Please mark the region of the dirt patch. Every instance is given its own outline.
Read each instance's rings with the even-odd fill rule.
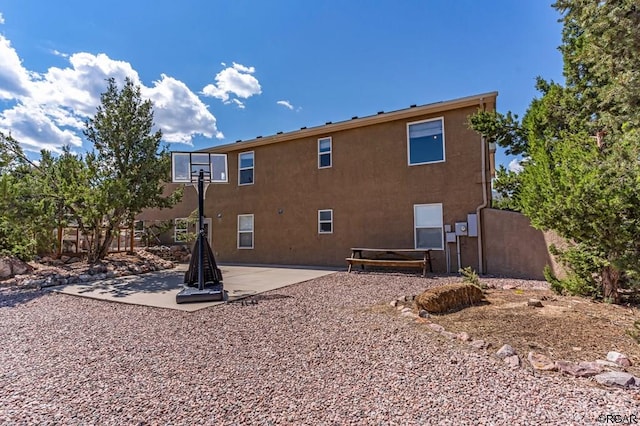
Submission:
[[[640,344],[627,334],[627,330],[634,330],[634,321],[640,320],[640,308],[595,302],[588,299],[576,297],[559,296],[548,290],[504,290],[492,289],[486,291],[486,303],[445,314],[431,316],[430,320],[445,327],[448,332],[466,332],[475,338],[483,339],[491,343],[495,351],[504,344],[510,344],[523,357],[530,351],[546,354],[554,360],[585,361],[605,359],[608,352],[614,350],[626,354],[634,364],[627,370],[636,376],[640,375]],[[527,301],[532,298],[539,299],[544,304],[542,308],[527,306]]]

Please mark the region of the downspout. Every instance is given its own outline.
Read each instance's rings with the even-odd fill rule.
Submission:
[[[481,179],[483,202],[476,208],[476,212],[478,237],[478,272],[480,275],[484,274],[484,265],[483,267],[484,259],[483,249],[482,230],[482,220],[481,211],[488,206],[487,182],[486,175],[486,167],[487,143],[486,138],[483,134],[481,137]],[[483,111],[486,109],[484,99],[480,99],[480,107]]]
[[[483,203],[476,208],[476,217],[478,222],[477,227],[478,237],[478,258],[479,262],[478,267],[478,272],[480,275],[484,274],[483,261],[483,252],[482,229],[482,221],[481,210],[488,206],[487,184],[486,177],[486,139],[483,135],[481,138],[481,171],[482,179],[481,177],[482,187]]]

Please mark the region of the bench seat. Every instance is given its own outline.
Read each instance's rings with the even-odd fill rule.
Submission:
[[[426,273],[426,261],[421,259],[410,260],[408,259],[377,259],[361,258],[349,257],[345,259],[349,263],[348,272],[351,272],[352,265],[366,265],[388,267],[396,267],[401,268],[406,267],[421,268],[425,277]]]

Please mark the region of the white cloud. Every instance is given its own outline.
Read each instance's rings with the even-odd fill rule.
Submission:
[[[55,49],[51,51],[54,55],[59,56],[64,58],[68,58],[69,56],[70,55],[59,51]]]
[[[191,144],[192,137],[198,134],[208,137],[224,138],[224,135],[217,128],[216,118],[208,111],[207,107],[183,82],[162,73],[161,80],[153,82],[153,87],[149,88],[143,87],[141,91],[142,95],[152,100],[154,104],[154,116],[156,123],[161,123],[163,134],[163,139],[169,142],[178,142]]]
[[[512,172],[519,173],[523,170],[523,166],[521,164],[522,160],[520,159],[514,159],[509,162],[507,169]]]
[[[242,108],[245,106],[237,98],[247,99],[252,96],[262,94],[260,82],[252,75],[255,71],[255,67],[249,67],[233,62],[231,67],[227,67],[218,73],[215,77],[216,83],[212,83],[205,86],[201,92],[203,95],[217,98],[221,100],[226,104],[233,103]]]
[[[18,54],[5,37],[0,34],[0,99],[8,101],[12,106],[0,112],[0,131],[9,132],[30,151],[48,150],[59,151],[63,145],[82,147],[81,133],[86,119],[94,115],[100,102],[100,94],[105,91],[107,78],[114,78],[120,86],[127,77],[141,87],[142,96],[154,101],[154,120],[157,126],[163,130],[164,141],[190,144],[195,135],[222,138],[222,134],[217,128],[216,119],[199,97],[182,82],[164,74],[149,87],[143,85],[136,70],[127,62],[110,59],[105,53],[96,55],[84,52],[66,55],[54,50],[55,55],[68,58],[69,64],[66,68],[51,67],[44,73],[37,73],[24,68]]]
[[[0,11],[0,25],[5,23],[5,21],[2,13]]]
[[[233,99],[231,99],[230,102],[234,103],[240,109],[245,109],[245,107],[244,103],[239,100],[235,98]]]
[[[23,148],[27,151],[39,152],[42,148],[55,152],[60,152],[60,148],[64,145],[78,146],[82,146],[82,141],[79,136],[69,129],[60,129],[48,115],[45,109],[38,105],[27,102],[26,104],[21,103],[14,107],[0,114],[0,129],[6,129],[10,130],[13,137],[20,142]]]
[[[281,105],[289,109],[289,110],[293,110],[294,108],[292,104],[287,100],[281,100],[276,102],[279,105]]]
[[[15,50],[11,45],[10,41],[0,35],[0,99],[14,99],[21,96],[27,96],[29,93],[28,87],[30,82],[30,76],[28,71],[23,67],[20,59]]]

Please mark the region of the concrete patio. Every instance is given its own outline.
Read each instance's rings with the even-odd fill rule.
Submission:
[[[183,287],[184,275],[188,265],[180,264],[176,268],[167,270],[79,284],[52,287],[49,291],[107,301],[141,305],[192,312],[201,309],[225,303],[224,301],[176,304],[176,295]],[[231,302],[258,294],[334,273],[336,270],[276,266],[220,266],[223,276],[224,289],[227,296],[227,301]]]

